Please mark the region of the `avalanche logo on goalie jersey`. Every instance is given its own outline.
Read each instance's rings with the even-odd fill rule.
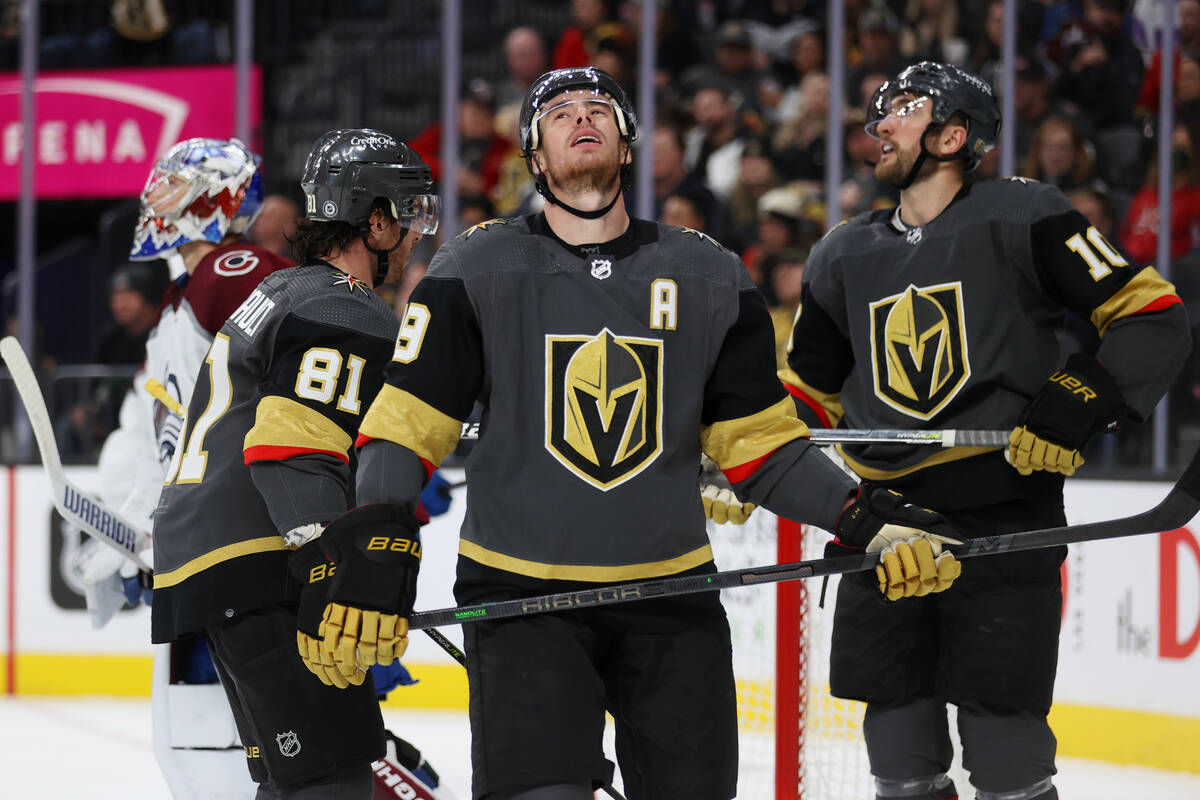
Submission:
[[[875,394],[887,405],[911,417],[927,420],[947,405],[966,383],[971,372],[965,332],[961,281],[920,288],[910,285],[904,292],[870,303],[872,362]]]
[[[662,451],[662,340],[617,336],[606,328],[594,335],[546,335],[546,449],[565,467],[580,478],[605,492],[642,472]]]

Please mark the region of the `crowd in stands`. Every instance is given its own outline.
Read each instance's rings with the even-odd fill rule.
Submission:
[[[785,331],[799,299],[799,284],[808,250],[834,221],[826,218],[825,173],[828,136],[840,136],[845,161],[839,199],[844,216],[895,205],[897,193],[874,179],[871,167],[879,146],[863,129],[865,105],[877,87],[904,66],[924,58],[953,62],[999,86],[1004,25],[1004,0],[845,0],[845,116],[840,129],[828,131],[827,4],[822,0],[562,0],[554,29],[544,23],[554,15],[510,26],[499,35],[503,55],[479,75],[466,72],[457,121],[460,134],[459,169],[453,177],[440,172],[441,122],[421,130],[391,130],[415,146],[440,181],[455,180],[460,198],[460,225],[445,225],[444,236],[488,218],[534,212],[541,206],[516,143],[520,101],[535,78],[547,69],[592,64],[613,74],[637,102],[638,38],[643,2],[655,2],[658,38],[654,75],[656,124],[647,131],[652,159],[635,167],[652,172],[656,218],[706,232],[741,256]],[[1159,136],[1171,137],[1171,277],[1190,309],[1200,296],[1200,0],[1179,0],[1173,57],[1177,120],[1172,131],[1157,131],[1162,29],[1158,4],[1140,0],[1017,0],[1017,54],[1013,103],[1017,174],[1058,186],[1111,243],[1136,263],[1154,262],[1157,254]],[[1200,382],[1189,368],[1172,398],[1177,414],[1200,430]],[[972,175],[977,178],[996,176],[999,152],[994,150]],[[417,262],[395,297],[401,303],[424,267]],[[433,241],[414,260],[431,257]],[[472,0],[463,1],[464,14],[472,14]]]

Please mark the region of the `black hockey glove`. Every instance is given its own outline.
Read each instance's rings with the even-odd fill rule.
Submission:
[[[351,680],[341,674],[331,656],[323,652],[320,647],[323,629],[322,617],[326,603],[326,595],[329,584],[328,578],[334,574],[335,566],[323,553],[318,540],[314,540],[296,550],[289,558],[289,573],[300,589],[297,623],[297,646],[300,657],[306,667],[325,684],[346,688]],[[358,673],[358,683],[362,683],[362,674]]]
[[[419,523],[406,507],[386,503],[375,503],[354,508],[330,524],[319,539],[324,554],[338,565],[331,579],[322,620],[322,652],[330,656],[343,676],[359,679],[373,663],[387,665],[402,655],[407,645],[408,615],[413,609],[421,551],[418,535]]]
[[[834,528],[839,542],[871,552],[881,552],[881,563],[875,568],[880,591],[888,601],[945,591],[961,573],[961,565],[951,552],[941,550],[944,544],[958,544],[962,543],[946,534],[953,532],[943,516],[933,511],[907,503],[899,493],[862,484],[853,503],[842,512]]]
[[[1081,353],[1069,356],[1065,367],[1054,372],[1021,413],[1017,426],[1010,434],[1010,445],[1005,458],[1024,476],[1038,469],[1070,476],[1085,462],[1080,452],[1088,441],[1098,433],[1116,429],[1124,418],[1125,402],[1123,394],[1110,373],[1097,361]]]

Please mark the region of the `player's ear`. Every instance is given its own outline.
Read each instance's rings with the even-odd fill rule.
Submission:
[[[535,177],[544,173],[544,166],[541,161],[541,150],[540,149],[532,151],[530,162],[531,172]]]
[[[623,137],[621,140],[621,145],[623,149],[623,153],[621,161],[622,164],[632,164],[632,149],[629,143]]]

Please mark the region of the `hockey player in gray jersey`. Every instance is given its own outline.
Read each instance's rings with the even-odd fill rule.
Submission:
[[[187,423],[155,513],[153,640],[163,643],[197,631],[205,632],[261,798],[372,797],[372,761],[385,755],[384,729],[372,680],[360,674],[348,678],[297,651],[297,615],[323,608],[323,574],[333,571],[313,539],[353,502],[353,440],[361,414],[382,385],[382,370],[392,355],[397,328],[394,311],[371,291],[375,282],[400,274],[416,241],[437,229],[437,210],[429,170],[407,146],[376,130],[334,130],[317,141],[306,165],[303,186],[310,204],[293,245],[301,265],[271,275],[233,312],[214,339],[188,408]]]
[[[1062,481],[1084,462],[1081,452],[1092,437],[1127,420],[1144,421],[1181,367],[1190,345],[1186,316],[1174,289],[1153,268],[1132,266],[1055,188],[1020,178],[965,183],[964,176],[994,144],[1001,120],[989,85],[954,66],[925,62],[909,67],[879,90],[868,109],[868,129],[881,143],[876,176],[902,190],[898,209],[863,214],[829,232],[811,253],[783,374],[801,417],[814,426],[861,428],[1013,428],[1009,448],[926,449],[891,445],[843,446],[844,461],[869,485],[896,489],[915,502],[938,508],[966,538],[1064,525]],[[867,701],[864,731],[878,798],[944,800],[957,794],[946,774],[952,759],[945,703],[956,704],[964,764],[981,800],[1053,800],[1056,742],[1049,724],[1062,602],[1059,570],[1066,547],[972,560],[951,590],[909,603],[880,605],[870,582],[848,577],[839,584],[830,679],[834,695]],[[1102,339],[1097,353],[1060,354],[1056,333],[1067,312],[1090,320]]]
[[[860,497],[853,482],[805,438],[808,431],[776,376],[772,326],[765,304],[737,257],[702,233],[627,217],[623,200],[638,122],[620,85],[600,70],[581,68],[549,72],[532,86],[521,112],[522,145],[539,190],[549,200],[543,215],[482,223],[442,246],[408,305],[383,388],[364,417],[359,438],[358,507],[330,525],[320,542],[339,566],[329,588],[321,650],[349,674],[372,663],[379,648],[403,649],[420,546],[408,510],[426,476],[452,449],[475,402],[483,404],[482,434],[466,466],[471,498],[461,534],[455,597],[464,604],[661,576],[714,572],[697,479],[702,450],[723,468],[741,494],[779,513],[831,529],[865,547],[887,550],[898,594],[944,590],[956,578],[958,563],[938,549],[948,528],[935,512],[906,506],[895,495]],[[617,720],[617,752],[628,798],[730,799],[736,790],[737,726],[728,623],[716,592],[466,626],[474,797],[561,800],[591,798],[593,785],[610,779],[601,744],[606,705]]]

